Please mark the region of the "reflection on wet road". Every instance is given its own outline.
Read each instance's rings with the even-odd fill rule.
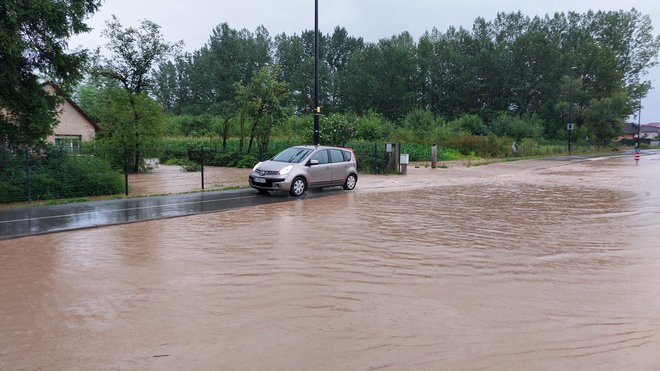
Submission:
[[[285,197],[266,197],[257,195],[255,191],[250,189],[243,190],[175,195],[90,202],[49,206],[41,206],[0,210],[0,240],[25,236],[118,224],[213,212],[242,207],[290,201]]]
[[[634,171],[615,160],[498,175],[486,167],[472,180],[458,179],[455,185],[371,189],[203,215],[0,241],[0,369],[375,369],[613,369],[660,369],[660,254],[658,250],[660,201],[658,163]]]

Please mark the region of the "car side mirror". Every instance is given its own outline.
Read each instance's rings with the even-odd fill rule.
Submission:
[[[320,164],[319,163],[319,160],[317,159],[313,159],[309,161],[309,165],[311,166]]]

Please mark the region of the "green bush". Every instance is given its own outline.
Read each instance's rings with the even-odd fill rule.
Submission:
[[[471,134],[462,127],[462,122],[458,120],[456,120],[449,122],[445,122],[441,121],[437,127],[429,134],[429,138],[424,143],[430,144],[434,143],[438,144],[451,139]]]
[[[491,129],[493,133],[500,137],[504,137],[515,138],[519,140],[525,138],[531,138],[538,139],[542,137],[543,129],[543,124],[541,119],[536,115],[528,115],[520,117],[508,115],[509,114],[499,114],[493,121],[491,125]]]
[[[431,157],[431,146],[423,144],[401,144],[401,154],[409,154],[409,161],[430,161]]]
[[[487,136],[464,135],[447,139],[441,143],[443,147],[455,149],[465,156],[470,156],[475,155],[479,157],[504,157],[508,155],[510,151],[510,147],[513,142],[513,139],[507,138],[501,138],[491,134]]]
[[[463,115],[454,121],[455,125],[459,127],[467,132],[472,135],[482,136],[488,134],[488,128],[484,123],[480,116],[467,114]]]
[[[454,161],[463,159],[465,156],[462,155],[458,150],[450,148],[444,148],[438,151],[438,161]]]
[[[409,154],[409,161],[431,161],[431,145],[423,144],[401,144],[401,153]],[[460,151],[452,148],[445,148],[439,145],[437,159],[439,161],[448,161],[459,160],[465,157]]]
[[[436,128],[436,119],[434,114],[430,110],[420,109],[415,109],[408,113],[405,118],[403,123],[403,127],[415,133],[421,137],[425,137]]]
[[[181,115],[179,116],[174,116],[166,118],[166,132],[170,135],[178,135],[191,136],[206,135],[213,132],[213,117],[209,115]]]
[[[234,167],[240,160],[242,156],[237,152],[225,152],[219,151],[221,152],[212,152],[206,159],[205,164],[212,166],[217,166]]]
[[[201,171],[201,164],[192,161],[187,159],[175,158],[173,158],[166,161],[164,165],[171,165],[180,166],[182,171],[190,172],[194,172]]]
[[[28,158],[30,179],[29,179],[31,200],[43,200],[114,194],[120,193],[125,189],[122,175],[112,170],[108,162],[95,157],[69,154],[53,146],[41,151],[31,151]],[[0,186],[3,190],[0,194],[0,203],[27,201],[25,164],[21,155],[16,155],[5,155],[12,159],[6,162],[0,176]]]
[[[133,171],[132,162],[138,150],[140,161],[138,166],[139,172],[149,171],[153,169],[153,162],[147,160],[154,159],[159,159],[159,163],[164,163],[169,158],[163,152],[163,148],[159,146],[140,147],[139,149],[129,148],[125,151],[123,147],[118,147],[109,142],[97,141],[94,142],[84,143],[82,147],[82,153],[90,155],[107,161],[114,170],[124,172],[124,160],[128,159],[128,170]]]
[[[70,176],[67,180],[74,183],[71,188],[75,190],[69,197],[76,197],[117,194],[124,191],[124,181],[122,175],[112,170],[109,164],[105,160],[87,156],[71,156],[63,161],[63,167]]]
[[[370,111],[367,115],[357,118],[357,131],[356,138],[370,142],[382,141],[393,133],[394,129],[394,125],[380,114]]]
[[[19,156],[14,156],[0,149],[0,191],[0,203],[4,203],[22,201],[26,195],[25,192],[25,172],[23,164]]]
[[[164,165],[176,166],[180,166],[184,164],[187,160],[182,159],[178,158],[173,158],[166,160],[164,163]]]
[[[333,114],[320,118],[319,129],[319,140],[321,144],[333,146],[344,146],[345,144],[356,136],[358,130],[356,117],[351,115],[337,114]],[[303,137],[306,143],[313,143],[313,130],[308,130],[306,135]]]
[[[241,168],[250,168],[254,167],[254,165],[258,163],[257,157],[251,154],[249,154],[244,156],[237,162],[236,167]]]
[[[275,138],[290,138],[294,141],[301,143],[305,142],[305,138],[308,136],[308,132],[313,128],[313,115],[306,115],[300,116],[294,115],[281,125],[274,128],[273,133],[273,137],[271,141]]]

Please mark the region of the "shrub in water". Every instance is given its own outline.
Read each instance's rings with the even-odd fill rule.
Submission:
[[[243,156],[240,161],[239,160],[235,167],[242,168],[250,168],[254,167],[254,165],[258,163],[257,157],[251,154],[247,155]]]

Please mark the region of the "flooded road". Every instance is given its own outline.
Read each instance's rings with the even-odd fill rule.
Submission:
[[[186,217],[0,241],[0,369],[141,369],[218,369],[325,370],[348,369],[509,370],[514,369],[657,370],[660,363],[660,157],[646,158],[638,168],[630,158],[569,163],[544,161],[525,161],[459,169],[410,169],[407,177],[364,176],[355,192],[331,192],[328,196]]]

